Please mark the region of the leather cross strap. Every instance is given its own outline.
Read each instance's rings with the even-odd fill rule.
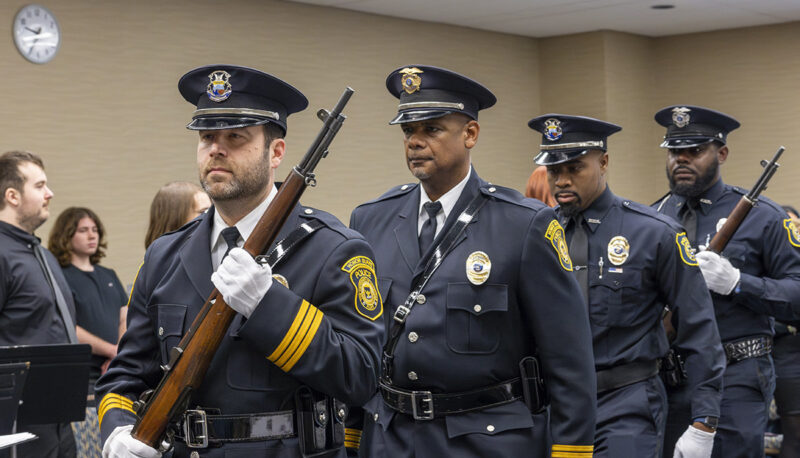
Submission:
[[[265,255],[261,255],[254,258],[261,264],[268,263],[272,269],[279,262],[298,244],[316,231],[325,225],[316,219],[303,223],[291,232],[287,237],[280,241]]]
[[[461,235],[488,198],[479,190],[476,196],[471,200],[466,208],[459,216],[456,222],[452,225],[436,247],[428,261],[422,274],[416,278],[412,285],[411,291],[404,304],[398,307],[394,315],[388,338],[383,350],[382,365],[382,380],[387,384],[391,384],[393,354],[406,320],[424,287],[437,268],[441,265],[444,258],[453,248]]]

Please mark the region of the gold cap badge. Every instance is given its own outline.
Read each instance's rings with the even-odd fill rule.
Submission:
[[[409,94],[412,94],[420,89],[421,81],[420,73],[423,73],[423,71],[415,67],[407,68],[400,69],[402,86],[405,92]]]

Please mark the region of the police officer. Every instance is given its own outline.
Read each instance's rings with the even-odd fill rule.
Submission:
[[[768,416],[768,405],[775,385],[775,375],[770,355],[773,331],[773,317],[795,320],[800,306],[800,238],[790,229],[789,220],[781,208],[763,196],[750,212],[721,255],[708,251],[697,252],[696,258],[712,296],[718,326],[727,360],[723,383],[724,389],[713,457],[762,457],[764,447],[763,438]],[[746,191],[726,184],[721,179],[719,168],[728,157],[727,134],[741,125],[728,115],[702,107],[678,105],[661,109],[655,116],[656,121],[667,129],[661,148],[667,149],[666,171],[671,192],[654,204],[658,211],[682,223],[693,248],[707,245]],[[688,390],[683,388],[669,394],[670,418],[683,418],[686,414]],[[670,421],[667,433],[668,442],[678,434]]]
[[[346,413],[342,403],[362,404],[376,391],[379,346],[383,338],[381,298],[374,294],[376,281],[372,250],[362,237],[325,212],[299,205],[293,209],[277,238],[284,254],[273,266],[258,263],[241,247],[276,194],[274,171],[285,156],[286,117],[307,107],[307,100],[297,89],[270,75],[246,67],[215,65],[190,70],[178,83],[182,97],[198,107],[188,128],[198,132],[197,163],[201,183],[215,206],[180,229],[156,239],[148,249],[132,289],[127,331],[107,374],[98,381],[99,414],[105,456],[153,457],[161,454],[131,437],[131,429],[136,420],[131,403],[144,391],[155,387],[163,374],[158,365],[166,363],[168,352],[188,329],[215,285],[236,315],[205,376],[178,425],[173,456],[298,456],[331,451],[327,456],[345,456],[341,424]],[[311,418],[297,410],[314,401]]]
[[[471,165],[470,154],[479,137],[478,111],[493,105],[496,97],[482,85],[453,71],[418,64],[397,69],[385,80],[389,92],[399,99],[398,114],[390,123],[401,127],[407,166],[419,183],[401,185],[353,210],[350,226],[362,232],[375,250],[381,291],[390,307],[387,322],[390,330],[383,356],[380,393],[365,406],[367,414],[361,445],[361,455],[379,457],[436,457],[537,456],[535,451],[547,449],[546,421],[531,414],[544,404],[537,399],[536,370],[532,357],[538,356],[551,398],[552,456],[591,457],[594,428],[594,380],[587,314],[582,304],[561,228],[551,209],[512,190],[483,181]]]
[[[666,304],[670,304],[680,318],[676,346],[685,352],[690,382],[692,415],[681,419],[685,431],[679,445],[682,457],[710,457],[714,431],[702,422],[690,420],[694,417],[718,418],[724,358],[713,313],[711,300],[696,262],[685,241],[686,236],[678,225],[645,206],[612,194],[606,179],[609,164],[608,137],[622,129],[618,126],[588,117],[548,114],[530,120],[528,126],[542,134],[542,142],[535,163],[546,166],[550,189],[559,205],[556,212],[565,228],[575,272],[589,310],[597,375],[597,423],[595,439],[595,457],[660,457],[667,410],[666,392],[658,375],[660,358],[666,354],[669,346],[660,320]]]

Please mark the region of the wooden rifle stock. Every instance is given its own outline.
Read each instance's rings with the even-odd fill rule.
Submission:
[[[171,447],[173,439],[172,434],[168,429],[169,424],[177,419],[187,408],[192,392],[199,387],[210,364],[236,313],[224,301],[220,293],[215,288],[177,347],[171,348],[168,364],[162,367],[166,372],[154,391],[146,393],[135,406],[139,418],[132,431],[132,436],[150,447],[164,451]],[[299,165],[293,168],[244,245],[244,249],[254,256],[260,255],[272,245],[283,225],[307,187],[315,185],[314,169],[320,160],[327,155],[329,146],[345,119],[341,112],[354,91],[348,87],[332,111],[320,110],[317,115],[325,124]]]

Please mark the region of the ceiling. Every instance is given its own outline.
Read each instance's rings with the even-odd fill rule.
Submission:
[[[611,30],[655,37],[660,36],[781,23],[800,20],[800,0],[421,0],[289,0],[295,2],[340,8],[394,17],[435,22],[532,37],[545,37],[601,30]],[[652,5],[674,5],[672,9],[653,9]]]

